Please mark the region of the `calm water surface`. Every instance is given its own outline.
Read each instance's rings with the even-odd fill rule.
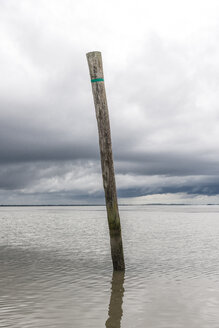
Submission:
[[[24,207],[0,208],[0,327],[21,328],[39,328],[43,327],[108,328],[186,328],[219,328],[219,206],[122,206],[120,210],[122,224],[124,249],[127,269],[124,275],[120,273],[112,275],[112,270],[106,214],[104,207]]]

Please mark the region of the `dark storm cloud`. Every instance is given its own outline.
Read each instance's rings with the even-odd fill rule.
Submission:
[[[117,173],[125,174],[148,175],[156,175],[177,176],[200,175],[207,175],[212,176],[219,174],[219,168],[217,158],[213,161],[209,160],[207,156],[203,154],[176,153],[162,152],[156,153],[149,153],[145,152],[144,154],[140,153],[132,152],[123,153],[122,155],[118,153],[115,157],[118,161],[116,164],[116,169]]]
[[[0,137],[1,141],[0,146],[0,164],[8,163],[42,161],[68,160],[83,159],[95,159],[98,155],[98,151],[93,142],[89,141],[80,143],[78,140],[64,140],[63,136],[59,137],[56,132],[46,131],[40,128],[23,126],[18,127],[15,122],[13,124],[4,124],[0,131]]]
[[[219,177],[215,177],[212,179],[207,178],[203,179],[200,178],[196,183],[192,178],[190,182],[182,183],[178,184],[177,181],[171,185],[167,185],[161,186],[163,185],[146,186],[139,188],[128,188],[118,190],[118,197],[136,197],[136,195],[140,196],[157,194],[180,193],[186,193],[190,195],[198,195],[196,194],[203,195],[213,196],[219,194]]]

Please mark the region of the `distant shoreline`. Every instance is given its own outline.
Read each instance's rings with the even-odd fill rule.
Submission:
[[[96,207],[101,206],[105,206],[105,204],[63,204],[65,205],[59,204],[43,204],[37,205],[31,204],[33,205],[0,205],[0,207],[80,207],[78,206],[82,207],[91,206]],[[119,206],[218,206],[219,204],[169,204],[155,203],[151,203],[149,204],[119,204]]]

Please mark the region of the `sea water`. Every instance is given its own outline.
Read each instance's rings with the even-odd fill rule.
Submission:
[[[120,211],[126,267],[125,273],[113,273],[111,260],[106,212],[103,206],[64,206],[60,207],[0,207],[0,327],[21,328],[39,328],[43,327],[60,328],[104,328],[147,328],[219,328],[219,206],[120,206]]]

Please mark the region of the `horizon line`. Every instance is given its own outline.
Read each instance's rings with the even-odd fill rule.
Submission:
[[[71,207],[78,206],[105,206],[105,204],[92,204],[86,203],[88,204],[0,204],[0,207],[53,207],[57,206],[59,207],[63,207],[67,206],[68,207],[73,206]],[[202,205],[209,206],[218,206],[219,204],[219,203],[215,204],[214,203],[202,204],[198,204],[174,203],[151,203],[133,204],[129,204],[123,203],[125,204],[118,204],[118,206],[193,206],[197,205],[198,206]]]

